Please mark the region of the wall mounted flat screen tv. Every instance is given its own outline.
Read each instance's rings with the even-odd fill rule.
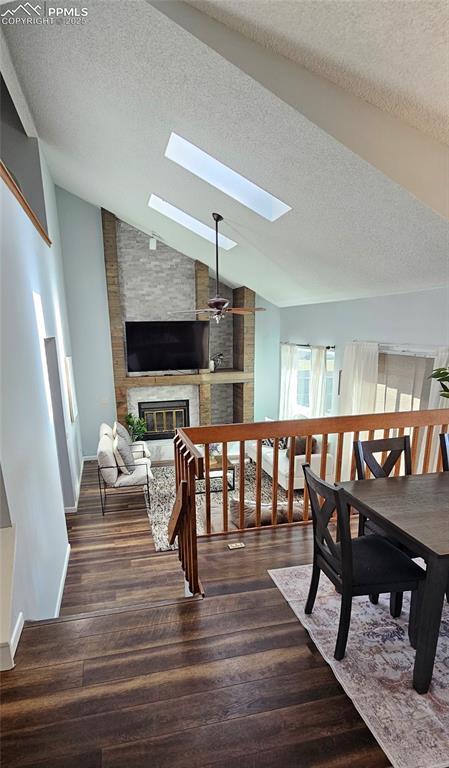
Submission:
[[[208,368],[209,360],[209,321],[135,321],[125,323],[128,372],[132,373],[154,371],[178,371]]]

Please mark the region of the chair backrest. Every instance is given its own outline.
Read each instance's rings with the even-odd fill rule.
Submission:
[[[449,433],[441,433],[439,437],[440,437],[440,446],[442,461],[443,470],[449,472]]]
[[[316,555],[320,555],[330,569],[333,576],[346,580],[352,581],[352,553],[350,523],[350,510],[347,500],[347,495],[343,489],[332,485],[319,478],[310,468],[309,464],[303,464],[303,469],[308,490],[312,513],[314,533],[314,546]],[[328,526],[335,511],[337,516],[337,527],[334,538]]]
[[[365,441],[354,441],[354,449],[357,472],[358,479],[365,479],[365,464],[369,469],[375,478],[388,477],[398,462],[404,455],[404,470],[406,475],[412,475],[412,469],[410,439],[407,434],[401,437],[380,439]],[[374,453],[389,454],[381,457],[380,461],[376,460]]]

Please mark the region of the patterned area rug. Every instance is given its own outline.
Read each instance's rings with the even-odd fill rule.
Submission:
[[[271,577],[305,628],[390,761],[395,768],[447,768],[449,764],[449,605],[445,602],[432,683],[429,693],[421,696],[412,689],[412,678],[415,653],[408,641],[409,594],[404,595],[404,607],[400,619],[392,619],[389,614],[388,595],[381,596],[377,606],[372,605],[366,597],[354,597],[350,631],[345,659],[339,662],[333,658],[340,610],[340,597],[329,580],[322,574],[313,613],[310,617],[303,613],[309,586],[312,567],[308,565],[269,571]]]
[[[177,548],[177,544],[170,546],[168,542],[168,525],[175,499],[175,472],[173,466],[156,467],[152,466],[152,472],[155,480],[150,484],[150,497],[149,504],[145,493],[147,510],[156,551],[163,551]],[[245,502],[250,504],[255,502],[255,489],[256,469],[255,464],[246,464],[245,469]],[[201,535],[206,533],[205,524],[205,493],[199,493],[196,497],[197,513],[197,534]],[[272,478],[262,470],[261,495],[263,504],[270,505],[272,497]],[[221,479],[211,478],[211,500],[214,507],[221,510],[222,506]],[[228,491],[228,507],[231,519],[235,504],[233,497],[238,496],[239,478],[239,468],[237,464],[235,472],[235,491]],[[278,486],[278,499],[279,507],[286,502],[287,495],[284,489]],[[296,491],[295,496],[295,511],[302,508],[302,491]],[[197,486],[198,491],[203,491],[204,481],[198,481]]]

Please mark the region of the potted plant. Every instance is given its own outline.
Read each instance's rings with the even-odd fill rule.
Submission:
[[[136,417],[132,414],[128,413],[125,420],[132,442],[140,441],[143,440],[145,435],[147,431],[147,426],[145,420],[141,418]]]
[[[440,382],[441,389],[441,397],[448,398],[449,400],[449,384],[445,382],[449,382],[449,368],[441,367],[443,368],[434,369],[430,377]]]

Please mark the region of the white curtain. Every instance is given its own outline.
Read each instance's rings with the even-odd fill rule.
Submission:
[[[281,370],[279,419],[291,419],[295,417],[295,412],[297,409],[297,401],[296,397],[297,391],[297,347],[293,344],[283,343],[281,346]]]
[[[345,346],[341,376],[339,410],[340,415],[349,415],[371,413],[375,412],[376,392],[378,377],[378,365],[379,349],[377,343],[369,342],[353,342]]]
[[[311,364],[310,387],[309,393],[310,413],[310,418],[320,417],[325,415],[326,379],[326,347],[311,347]]]

